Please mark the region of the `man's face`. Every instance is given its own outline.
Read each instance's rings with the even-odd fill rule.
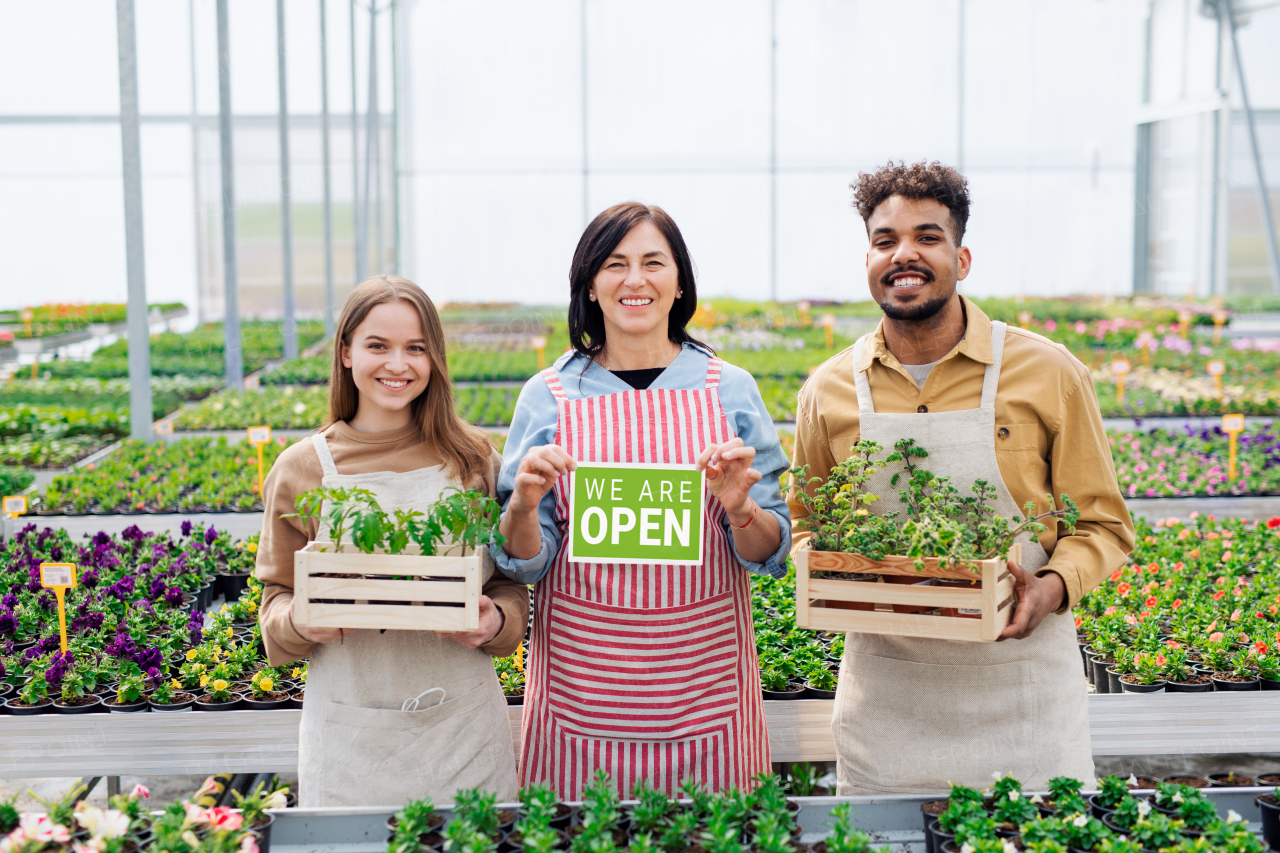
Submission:
[[[896,320],[921,321],[930,318],[943,308],[955,295],[957,282],[967,277],[971,260],[969,250],[955,245],[950,209],[934,199],[910,199],[894,195],[878,205],[867,222],[870,243],[867,258],[868,285],[871,295],[888,317]]]

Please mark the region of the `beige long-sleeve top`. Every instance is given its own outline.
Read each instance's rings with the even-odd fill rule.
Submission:
[[[995,405],[995,448],[999,472],[1019,508],[1034,500],[1038,514],[1049,510],[1046,494],[1068,494],[1081,512],[1074,535],[1052,525],[1038,537],[1050,560],[1038,574],[1053,570],[1065,580],[1069,608],[1123,563],[1136,542],[1133,525],[1120,491],[1089,372],[1066,348],[1034,333],[1010,326],[1007,332]],[[993,362],[990,337],[991,321],[972,301],[964,300],[967,322],[965,338],[936,365],[921,388],[884,344],[883,320],[863,351],[862,363],[855,366],[851,347],[818,366],[799,393],[794,465],[810,465],[808,476],[826,479],[832,467],[849,456],[860,435],[855,371],[866,371],[876,412],[894,413],[959,411],[979,407],[985,367]],[[793,521],[793,548],[805,547],[809,534],[803,523],[808,514],[793,492],[788,501]]]
[[[321,485],[323,470],[311,440],[302,440],[283,451],[267,477],[264,487],[264,523],[256,559],[256,578],[265,585],[259,618],[269,661],[273,665],[281,665],[309,655],[315,645],[298,634],[291,617],[293,595],[294,553],[316,537],[320,520],[281,517],[295,511],[295,497]],[[324,431],[336,467],[341,474],[360,474],[386,471],[404,473],[439,464],[442,460],[423,443],[415,426],[382,433],[361,433],[341,421]],[[528,620],[529,588],[496,572],[482,590],[503,613],[503,629],[482,651],[497,658],[513,654],[524,635]],[[491,467],[467,486],[493,495],[502,457],[494,450],[491,456]]]

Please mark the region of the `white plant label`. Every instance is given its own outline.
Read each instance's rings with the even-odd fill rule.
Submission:
[[[3,499],[3,513],[7,515],[14,516],[25,514],[27,510],[27,500],[25,496],[5,496]]]
[[[257,445],[264,445],[270,442],[271,438],[271,428],[268,426],[254,426],[248,428],[248,439],[249,443]]]
[[[61,587],[68,588],[75,585],[75,564],[69,563],[40,563],[41,585],[50,588]]]

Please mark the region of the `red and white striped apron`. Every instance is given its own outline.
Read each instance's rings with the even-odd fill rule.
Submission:
[[[704,565],[570,563],[562,546],[547,576],[537,585],[523,720],[520,785],[548,784],[565,800],[577,800],[596,769],[606,770],[624,797],[641,778],[670,797],[687,778],[703,782],[709,790],[747,789],[753,776],[771,770],[753,629],[749,580],[721,524],[726,512],[718,500],[709,495],[703,519]],[[558,403],[557,443],[579,462],[693,464],[704,448],[733,438],[718,397],[721,360],[711,358],[704,390],[635,390],[569,401],[554,367],[541,372]],[[569,509],[568,479],[561,477],[554,487],[557,521],[567,542]]]

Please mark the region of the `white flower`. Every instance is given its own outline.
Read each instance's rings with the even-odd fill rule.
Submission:
[[[1145,800],[1140,800],[1137,807],[1140,818],[1145,818],[1148,813],[1152,810],[1151,804]]]
[[[1018,801],[1020,794],[1020,792],[1016,790],[1011,790],[1008,795],[1008,799],[1011,801]]]
[[[259,853],[259,848],[253,834],[246,832],[243,837],[239,849],[240,853]]]
[[[123,837],[129,830],[130,820],[128,816],[117,810],[110,809],[101,813],[95,829],[91,831],[92,836],[109,840]]]
[[[73,846],[74,853],[104,853],[106,847],[106,843],[105,839],[95,837],[82,844],[77,842]]]
[[[292,407],[292,411],[296,414],[303,414],[307,409],[306,403],[302,402],[298,402]]]
[[[998,781],[1002,779],[1006,775],[999,771],[992,772],[992,778]]]
[[[1227,823],[1231,824],[1244,822],[1244,818],[1237,812],[1233,809],[1228,811]]]
[[[1020,853],[1019,848],[1009,839],[1001,839],[1002,846],[1004,853]]]
[[[268,809],[275,809],[284,808],[287,803],[287,788],[283,788],[272,793],[264,803],[263,808]]]
[[[63,843],[70,840],[70,835],[66,827],[55,823],[45,814],[23,814],[20,818],[20,827],[29,839],[45,844],[50,843]]]
[[[96,826],[101,818],[103,813],[101,809],[82,800],[75,807],[75,817],[79,825],[93,834]]]
[[[1176,791],[1171,798],[1172,801],[1176,803],[1180,803],[1184,802],[1184,797],[1181,791]]]
[[[974,849],[973,845],[966,841],[961,848],[961,853],[974,853]]]
[[[1072,819],[1072,824],[1076,827],[1083,827],[1087,825],[1089,821],[1089,817],[1084,814],[1080,814]]]
[[[1034,794],[1029,800],[1032,804],[1039,804],[1043,802],[1043,798],[1038,794]]]
[[[0,840],[0,853],[11,853],[17,850],[21,850],[27,840],[26,834],[21,827],[15,829],[2,840]]]
[[[1132,787],[1137,787],[1139,784],[1139,782],[1135,775],[1131,773],[1131,774],[1127,782],[1128,785]]]

